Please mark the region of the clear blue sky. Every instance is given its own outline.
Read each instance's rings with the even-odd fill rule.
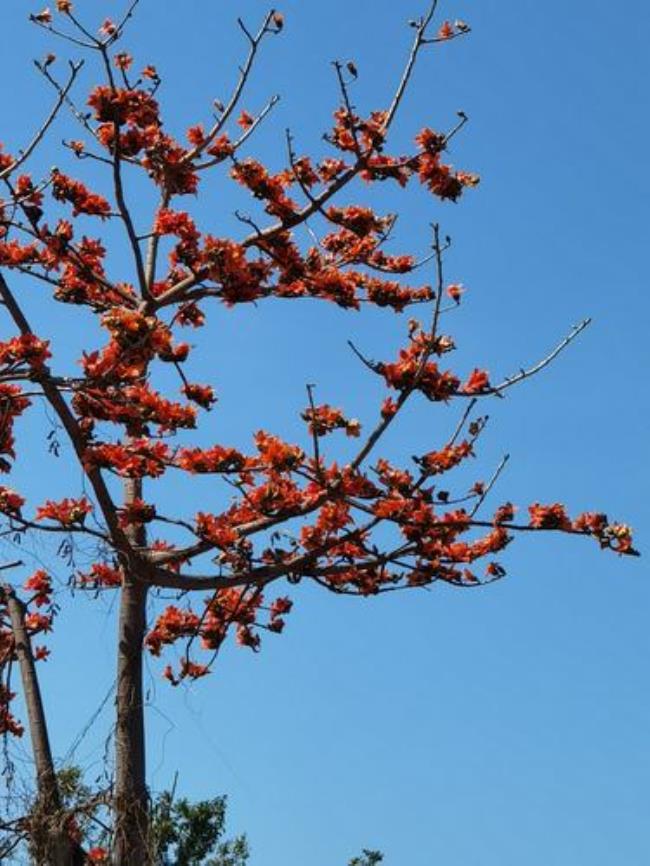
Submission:
[[[650,703],[648,692],[650,590],[647,560],[621,560],[580,539],[540,537],[522,540],[507,551],[508,579],[477,593],[444,588],[367,600],[341,599],[301,588],[283,637],[268,637],[259,656],[230,648],[211,677],[188,689],[171,690],[161,679],[158,662],[148,665],[150,782],[159,790],[179,771],[181,790],[193,797],[229,793],[233,829],[249,833],[255,866],[342,866],[364,846],[382,849],[390,866],[646,866],[650,861]],[[650,211],[647,93],[650,10],[639,0],[617,8],[604,0],[441,1],[442,16],[471,22],[473,35],[423,57],[398,125],[396,151],[423,125],[446,129],[463,108],[472,121],[452,150],[455,164],[481,173],[482,185],[458,206],[438,204],[418,192],[385,201],[403,212],[398,238],[406,248],[423,249],[431,219],[455,238],[447,274],[470,287],[463,307],[447,324],[461,347],[457,366],[484,365],[498,378],[543,355],[577,321],[590,314],[595,323],[550,370],[488,407],[491,417],[473,477],[486,477],[505,450],[513,457],[494,501],[565,501],[572,512],[601,508],[633,525],[640,548],[648,552],[648,231]],[[404,320],[385,312],[362,316],[302,302],[216,313],[203,341],[205,364],[196,379],[214,378],[221,397],[209,438],[244,445],[259,425],[297,439],[305,382],[318,382],[320,398],[372,418],[379,390],[345,347],[350,336],[371,355],[388,357],[404,335]],[[358,104],[370,110],[385,105],[411,38],[404,20],[419,13],[421,2],[285,0],[286,32],[267,46],[245,106],[254,111],[275,91],[283,101],[249,151],[281,165],[284,126],[292,126],[300,151],[316,150],[337,98],[330,60],[354,58],[359,69]],[[161,70],[165,116],[178,130],[209,117],[210,101],[226,94],[244,45],[233,21],[239,13],[253,24],[267,8],[258,0],[143,2],[124,46]],[[114,613],[110,602],[68,597],[62,588],[57,597],[63,606],[43,679],[56,754],[63,759],[103,699],[112,680]],[[41,117],[51,97],[29,63],[53,47],[25,21],[31,3],[4,0],[0,68],[4,94],[0,140],[15,149]],[[65,453],[58,464],[47,459],[43,430],[35,423],[15,479],[22,490],[73,493]],[[420,404],[387,445],[392,454],[406,456],[442,440],[455,423],[451,410]],[[81,313],[71,327],[68,310],[45,313],[40,286],[25,287],[35,324],[56,324],[58,345],[76,358]],[[73,754],[93,778],[101,775],[104,742],[111,725],[110,701]],[[205,225],[224,232],[236,203],[230,183],[214,179],[199,208]],[[118,14],[122,3],[78,0],[87,21]],[[67,120],[53,132],[35,165],[50,166],[54,141],[73,134]],[[41,554],[64,580],[67,566],[43,549]],[[179,488],[166,493],[176,501],[197,499]]]

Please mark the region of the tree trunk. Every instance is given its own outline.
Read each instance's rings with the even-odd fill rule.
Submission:
[[[36,798],[29,817],[30,825],[29,838],[30,852],[37,866],[77,866],[85,861],[82,849],[71,839],[66,830],[59,789],[52,756],[46,719],[29,636],[25,627],[25,606],[12,589],[6,588],[7,607],[10,617],[16,655],[18,659],[36,772]]]
[[[127,582],[122,589],[119,626],[118,649],[116,752],[116,771],[114,805],[115,831],[114,866],[138,866],[147,864],[148,830],[148,799],[146,779],[142,663],[142,648],[146,625],[146,587],[134,582]]]
[[[116,768],[114,799],[114,836],[113,866],[146,866],[150,862],[148,841],[148,794],[146,784],[144,713],[142,662],[143,645],[146,629],[146,612],[147,586],[137,580],[137,575],[127,571],[122,589],[118,633],[117,679]],[[125,504],[141,496],[141,481],[128,479],[125,484]],[[129,539],[135,547],[144,546],[146,540],[143,526],[129,531]]]

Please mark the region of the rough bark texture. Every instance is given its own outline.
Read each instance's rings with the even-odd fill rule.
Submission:
[[[148,846],[148,794],[146,784],[145,742],[142,664],[143,643],[146,630],[146,609],[147,587],[137,580],[137,574],[127,573],[122,589],[118,633],[117,682],[116,769],[114,802],[115,836],[113,859],[114,866],[145,866],[149,863]],[[125,503],[141,495],[141,482],[129,480],[125,485]],[[132,531],[130,540],[136,547],[145,544],[144,531],[140,528]]]
[[[47,724],[30,641],[24,624],[25,610],[24,605],[10,589],[7,593],[7,603],[20,671],[36,773],[37,794],[30,816],[30,853],[37,866],[80,866],[86,861],[82,849],[72,841],[65,830],[65,822],[49,739]]]

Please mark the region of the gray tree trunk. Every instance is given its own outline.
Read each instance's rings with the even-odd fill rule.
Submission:
[[[65,827],[65,820],[51,750],[46,719],[30,639],[25,626],[25,606],[10,588],[6,588],[7,605],[20,672],[27,715],[27,719],[36,771],[36,797],[30,815],[29,845],[32,858],[37,866],[80,866],[85,860],[82,849],[70,839]]]
[[[148,794],[146,783],[146,764],[142,659],[146,622],[147,586],[137,580],[137,575],[127,573],[121,593],[118,633],[117,668],[116,768],[114,798],[114,831],[113,866],[146,866],[150,862],[148,825],[149,821]],[[141,495],[141,480],[128,480],[125,484],[125,504]],[[146,541],[144,529],[140,527],[129,532],[131,544],[142,547]]]

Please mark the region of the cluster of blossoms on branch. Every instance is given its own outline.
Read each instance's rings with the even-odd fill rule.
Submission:
[[[231,100],[218,106],[212,125],[192,124],[183,141],[166,130],[157,96],[162,80],[151,64],[133,78],[133,59],[127,52],[112,52],[122,28],[106,20],[93,44],[105,59],[106,81],[88,93],[86,106],[78,109],[51,71],[54,57],[40,67],[83,125],[86,139],[66,142],[77,164],[108,166],[111,190],[101,192],[58,168],[40,180],[22,172],[22,159],[0,148],[0,174],[8,191],[0,203],[0,267],[44,284],[57,302],[82,306],[95,314],[106,336],[104,344],[85,350],[73,372],[53,371],[48,341],[33,333],[7,283],[1,282],[3,302],[21,333],[0,344],[0,471],[9,472],[15,455],[14,424],[30,405],[34,388],[56,408],[90,484],[91,498],[72,496],[40,505],[30,519],[21,494],[0,486],[0,512],[11,528],[86,534],[110,552],[76,575],[77,586],[99,590],[118,588],[131,579],[152,588],[205,592],[201,606],[170,604],[156,619],[144,643],[154,656],[180,641],[187,645],[178,669],[164,668],[170,683],[204,676],[231,630],[239,644],[258,650],[261,631],[281,632],[292,602],[284,595],[273,596],[273,583],[312,581],[334,592],[365,596],[440,582],[464,588],[499,580],[506,572],[498,558],[517,532],[551,530],[594,537],[601,546],[625,555],[634,552],[629,528],[595,512],[570,518],[561,504],[531,506],[528,520],[518,524],[510,502],[482,515],[493,482],[477,481],[452,493],[446,476],[473,457],[485,420],[470,418],[477,398],[500,394],[527,373],[494,385],[482,367],[459,374],[442,362],[457,347],[440,327],[449,302],[456,308],[465,289],[443,278],[444,244],[436,226],[429,256],[388,251],[397,216],[378,214],[367,205],[334,202],[356,179],[367,185],[418,183],[440,202],[456,202],[480,181],[474,173],[455,169],[446,158],[453,137],[467,118],[448,133],[422,128],[410,153],[389,152],[389,133],[412,69],[412,61],[389,107],[362,115],[350,101],[357,67],[336,65],[342,99],[325,140],[332,151],[317,159],[295,153],[293,136],[287,135],[287,165],[276,173],[242,150],[275,101],[256,115],[237,108],[253,59],[264,37],[281,32],[284,19],[272,11],[256,36],[247,32],[251,51]],[[218,401],[213,385],[191,381],[192,349],[178,333],[206,325],[210,301],[230,307],[270,299],[320,299],[352,311],[369,304],[399,313],[416,305],[431,310],[430,326],[411,319],[406,343],[394,360],[363,361],[388,389],[364,437],[361,423],[330,404],[310,404],[304,409],[305,443],[295,445],[260,429],[249,453],[222,442],[205,447],[174,444],[175,433],[194,429]],[[375,455],[378,442],[409,399],[418,394],[434,402],[463,406],[460,424],[444,441],[403,468]],[[237,215],[243,228],[239,238],[221,237],[202,229],[178,200],[198,195],[205,172],[220,165],[249,195],[258,216]],[[164,515],[154,501],[156,481],[170,472],[215,475],[233,492],[228,507],[203,510],[191,516]],[[94,233],[109,220],[120,223],[132,250],[133,268],[127,279],[112,278],[105,244]],[[158,200],[148,227],[136,227],[125,189],[126,170],[143,172]],[[427,20],[417,23],[412,59],[428,42],[444,42],[469,32],[467,24],[444,22],[435,37],[426,37]],[[320,440],[338,431],[361,443],[345,463],[327,458]],[[38,609],[50,605],[51,583],[40,571],[24,585]],[[177,393],[168,397],[152,386],[152,373],[162,363],[178,377]],[[50,616],[38,612],[27,615],[30,634],[49,629]],[[117,502],[115,476],[136,483],[136,494]],[[5,731],[19,731],[8,710],[10,690],[0,692]],[[409,278],[431,261],[435,280],[412,285]],[[31,17],[44,29],[54,29],[55,15],[48,9]],[[56,13],[74,23],[72,2],[58,0]],[[193,661],[189,651],[196,641],[209,655],[205,664]],[[6,625],[0,634],[6,654],[13,653]],[[197,572],[195,563],[207,563],[208,574]]]

